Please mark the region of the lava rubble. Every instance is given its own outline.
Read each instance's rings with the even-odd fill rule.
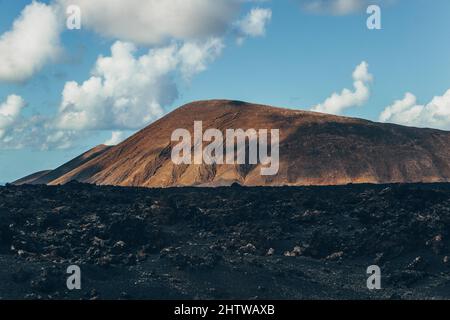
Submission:
[[[450,184],[354,185],[327,187],[263,187],[177,188],[157,189],[98,186],[73,182],[63,186],[0,186],[0,298],[5,299],[445,299],[450,298]],[[67,268],[70,264],[80,266],[82,274],[82,289],[70,291],[66,288]],[[367,267],[376,264],[382,269],[382,290],[367,290]]]

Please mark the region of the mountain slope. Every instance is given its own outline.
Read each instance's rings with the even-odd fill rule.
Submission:
[[[112,147],[104,145],[100,145],[93,148],[59,167],[53,170],[42,171],[23,178],[13,182],[14,185],[31,184],[48,184],[52,181],[66,174],[79,167],[85,163],[96,158],[111,148]]]
[[[195,102],[181,107],[137,133],[122,143],[107,150],[67,172],[50,174],[53,179],[48,184],[63,184],[73,180],[104,185],[159,187],[193,185],[218,186],[238,182],[244,185],[333,185],[353,183],[440,182],[450,181],[450,133],[438,130],[413,128],[304,111],[291,110],[227,100],[212,100]],[[280,129],[280,169],[276,176],[260,176],[260,165],[174,165],[171,160],[171,149],[176,143],[170,143],[171,133],[179,127],[193,132],[194,121],[203,120],[203,129],[216,128],[222,131],[226,129]]]
[[[31,174],[13,182],[12,184],[17,185],[36,184],[35,182],[37,181],[44,176],[50,173],[53,170],[43,170],[45,171],[41,171]]]

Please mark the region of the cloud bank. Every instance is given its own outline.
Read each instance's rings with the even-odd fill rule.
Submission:
[[[15,95],[11,95],[6,98],[6,101],[0,104],[0,139],[5,139],[6,134],[16,122],[19,118],[20,114],[22,110],[25,106],[25,101],[19,96]]]
[[[142,45],[150,45],[159,44],[169,39],[186,40],[194,40],[220,35],[225,32],[238,13],[241,3],[237,0],[173,0],[167,1],[159,0],[58,0],[59,4],[65,7],[69,5],[77,5],[81,8],[83,25],[101,35],[110,38]]]
[[[59,37],[61,30],[56,11],[53,7],[37,2],[33,2],[24,8],[20,15],[14,22],[11,30],[4,33],[0,38],[0,81],[17,82],[23,81],[29,78],[42,68],[44,64],[53,59],[57,56],[60,50]]]
[[[272,9],[257,8],[253,8],[244,18],[236,22],[235,25],[237,29],[238,37],[237,41],[241,45],[247,37],[261,37],[265,35],[267,25],[272,18]]]
[[[73,81],[66,83],[62,95],[62,100],[56,122],[58,128],[66,130],[103,129],[113,130],[138,129],[143,127],[164,114],[164,107],[170,105],[178,96],[177,84],[175,80],[177,74],[185,79],[189,79],[196,74],[205,70],[207,65],[216,59],[220,54],[223,48],[222,39],[212,38],[204,42],[188,42],[180,45],[175,43],[170,45],[149,50],[147,54],[135,57],[136,48],[133,44],[117,41],[111,48],[111,56],[104,57],[100,55],[95,65],[92,76],[81,84]]]
[[[446,130],[450,130],[450,88],[441,96],[435,96],[428,104],[419,104],[415,95],[411,93],[406,93],[403,99],[395,101],[393,104],[384,109],[379,118],[380,122],[390,122],[405,125],[421,127],[431,127]]]
[[[312,108],[313,111],[338,115],[342,113],[345,109],[356,106],[361,106],[370,98],[370,92],[369,83],[373,80],[373,76],[369,72],[369,66],[367,62],[363,61],[355,69],[352,76],[354,81],[353,85],[355,90],[344,89],[339,93],[334,93],[322,103]]]

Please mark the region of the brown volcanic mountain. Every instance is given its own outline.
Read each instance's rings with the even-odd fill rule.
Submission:
[[[13,184],[17,185],[30,184],[48,184],[54,180],[68,173],[82,165],[87,162],[94,159],[102,154],[112,147],[104,145],[100,145],[93,148],[79,156],[64,164],[56,169],[52,170],[41,171],[25,177],[14,182]]]
[[[40,183],[41,178],[53,171],[51,170],[43,170],[45,171],[40,171],[24,177],[12,183],[15,185],[19,185],[36,184],[46,184],[44,183]]]
[[[39,183],[63,184],[73,180],[104,185],[159,187],[194,185],[229,185],[235,181],[245,185],[332,185],[353,183],[450,182],[450,133],[438,130],[413,128],[304,111],[284,109],[235,101],[216,100],[196,102],[183,106],[142,130],[120,144],[105,150],[90,159],[81,162],[69,170],[56,170],[43,177],[52,177],[50,181],[40,178]],[[174,165],[171,160],[171,149],[176,143],[170,143],[171,133],[178,128],[184,128],[193,132],[194,121],[203,120],[203,131],[208,128],[227,129],[280,129],[280,168],[277,176],[260,176],[260,165]]]

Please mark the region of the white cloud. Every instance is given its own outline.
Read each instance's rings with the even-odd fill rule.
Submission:
[[[86,137],[86,132],[61,130],[58,130],[53,126],[51,118],[37,115],[27,117],[18,116],[12,125],[8,126],[0,137],[0,149],[19,149],[28,148],[38,150],[43,150],[66,149],[73,146],[75,142]]]
[[[42,150],[67,149],[73,146],[75,141],[82,138],[86,134],[75,131],[67,130],[56,130],[48,120],[39,124],[33,128],[35,129],[44,130],[40,137],[34,139],[32,146],[36,147],[37,146]]]
[[[104,36],[125,41],[148,45],[160,43],[168,39],[190,40],[220,35],[228,28],[240,8],[241,0],[172,0],[168,1],[158,0],[58,0],[58,3],[64,6],[71,5],[79,5],[82,12],[82,25]]]
[[[85,134],[81,132],[62,130],[58,130],[52,125],[52,118],[35,115],[28,117],[24,117],[21,115],[26,103],[22,97],[15,95],[9,95],[4,102],[0,104],[0,149],[21,149],[26,147],[34,149],[46,150],[53,149],[65,149],[71,147],[76,139],[82,138]]]
[[[180,72],[186,80],[190,80],[191,77],[206,70],[207,69],[207,65],[217,58],[221,53],[224,48],[223,40],[219,38],[211,38],[205,42],[185,42],[179,49],[177,55],[177,59],[179,62]]]
[[[0,139],[4,139],[5,136],[8,130],[15,124],[19,117],[22,110],[25,106],[25,101],[19,96],[15,95],[11,95],[7,97],[6,101],[0,104]]]
[[[363,61],[356,67],[352,75],[353,78],[355,82],[356,82],[360,81],[365,83],[370,82],[373,80],[373,75],[370,74],[368,69],[369,67],[368,63],[364,61]]]
[[[313,111],[334,114],[341,114],[346,109],[351,107],[363,105],[370,97],[370,89],[367,84],[373,80],[373,76],[369,72],[367,62],[363,61],[360,65],[357,66],[353,73],[354,87],[354,91],[347,89],[343,89],[341,93],[334,93],[322,103],[312,108]]]
[[[56,57],[60,49],[59,42],[60,25],[59,25],[56,11],[50,6],[37,2],[32,2],[30,5],[26,6],[19,17],[15,20],[11,30],[0,36],[0,81],[9,81],[16,82],[23,81],[30,77],[41,68],[47,61]]]
[[[178,95],[178,91],[175,76],[179,73],[183,78],[188,79],[197,73],[206,69],[207,64],[213,61],[222,52],[223,44],[220,39],[213,38],[204,42],[188,42],[181,45],[174,43],[168,46],[149,50],[147,54],[138,57],[134,56],[136,49],[133,44],[118,41],[111,47],[111,56],[107,57],[100,56],[97,60],[92,77],[80,84],[76,82],[69,82],[64,86],[62,101],[57,119],[57,125],[60,129],[71,130],[94,129],[111,129],[115,130],[130,129],[138,129],[161,116],[164,112],[164,107],[174,102]]]
[[[409,92],[407,92],[402,100],[397,100],[391,105],[385,108],[378,119],[382,122],[386,122],[390,121],[399,123],[404,120],[407,122],[411,122],[412,118],[416,118],[418,114],[421,110],[423,106],[420,106],[420,110],[418,110],[416,102],[417,102],[416,96]],[[407,116],[408,115],[405,119],[401,119],[401,117]]]
[[[241,20],[237,21],[235,24],[238,34],[238,43],[242,43],[246,37],[260,37],[265,35],[266,31],[266,26],[270,21],[272,17],[272,13],[271,9],[254,8]]]
[[[418,104],[416,96],[411,93],[406,93],[403,99],[395,101],[391,106],[386,107],[384,111],[380,114],[379,120],[383,122],[389,122],[406,125],[421,127],[429,127],[450,130],[450,88],[441,96],[436,96],[427,104]]]
[[[121,131],[113,131],[111,134],[111,138],[110,138],[103,143],[103,144],[108,146],[112,146],[116,145],[120,143],[127,138],[127,134],[125,132]]]

